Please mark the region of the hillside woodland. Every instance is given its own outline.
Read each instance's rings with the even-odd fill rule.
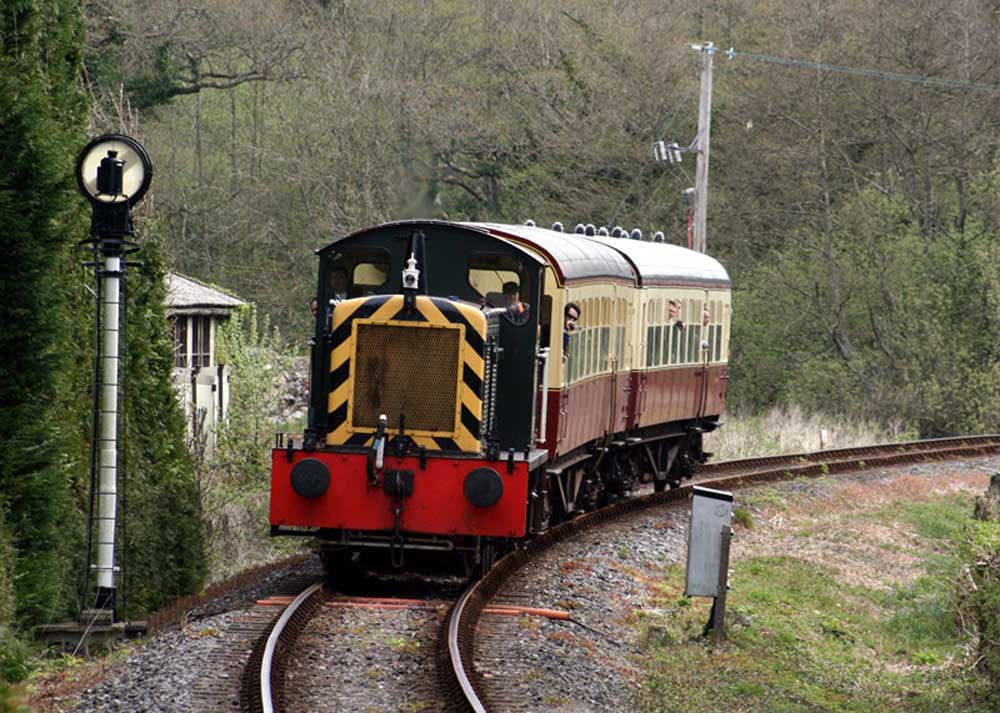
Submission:
[[[140,130],[157,162],[156,213],[164,228],[166,248],[179,269],[222,284],[259,303],[289,335],[303,332],[315,276],[314,250],[347,231],[387,219],[447,215],[454,219],[614,224],[666,232],[670,241],[686,244],[686,213],[681,192],[693,182],[694,154],[678,167],[655,163],[651,143],[660,138],[687,145],[696,134],[699,59],[690,42],[707,39],[738,52],[733,60],[716,55],[708,248],[728,266],[737,290],[732,404],[755,410],[776,402],[903,421],[925,436],[993,428],[1000,408],[998,245],[997,136],[1000,14],[992,2],[876,2],[871,0],[675,3],[652,2],[448,2],[174,2],[95,2],[88,5],[87,75],[96,106],[110,115],[123,96],[141,115]],[[837,72],[830,65],[954,81],[941,85]],[[777,57],[807,60],[811,67],[766,60]]]
[[[675,167],[652,160],[655,139],[689,144],[696,134],[699,58],[690,43],[709,39],[735,55],[716,54],[707,245],[729,270],[735,286],[731,405],[746,413],[780,404],[901,425],[922,436],[996,430],[1000,414],[1000,84],[1000,7],[988,0],[633,1],[455,0],[385,3],[350,0],[88,0],[21,0],[0,11],[0,221],[7,258],[2,277],[2,369],[4,453],[0,467],[0,572],[0,621],[27,626],[72,609],[85,508],[92,310],[74,245],[86,232],[86,214],[71,182],[72,162],[87,133],[125,128],[146,143],[156,173],[142,224],[146,266],[137,275],[130,396],[130,461],[137,478],[133,517],[155,527],[157,541],[138,539],[132,551],[144,579],[131,594],[138,608],[196,587],[203,574],[197,485],[167,381],[170,361],[158,286],[164,265],[230,289],[258,305],[295,348],[303,348],[315,278],[314,250],[348,231],[393,218],[447,216],[461,220],[581,222],[665,231],[670,242],[686,244],[684,189],[693,184],[694,155]]]

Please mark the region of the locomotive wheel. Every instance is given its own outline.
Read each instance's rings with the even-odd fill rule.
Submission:
[[[497,557],[497,547],[492,543],[483,543],[481,547],[481,553],[480,560],[477,571],[478,578],[485,576],[493,566]]]
[[[321,562],[328,577],[349,577],[355,574],[361,569],[360,558],[360,554],[346,549],[340,550],[322,550],[319,554]]]

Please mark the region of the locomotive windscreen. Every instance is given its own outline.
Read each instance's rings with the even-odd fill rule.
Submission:
[[[412,325],[358,324],[354,370],[351,423],[354,428],[375,428],[380,414],[386,414],[391,428],[398,427],[400,414],[405,414],[405,426],[408,431],[455,432],[460,340],[460,329],[420,323]]]

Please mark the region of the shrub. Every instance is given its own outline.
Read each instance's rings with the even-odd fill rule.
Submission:
[[[31,656],[26,644],[15,637],[14,633],[4,626],[0,626],[0,681],[16,683],[24,680],[32,672]]]
[[[1000,522],[975,522],[972,526],[964,554],[966,563],[963,569],[960,590],[960,615],[964,626],[976,639],[976,666],[992,681],[989,695],[991,702],[1000,703]]]

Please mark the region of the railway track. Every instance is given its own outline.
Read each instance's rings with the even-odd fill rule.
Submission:
[[[695,484],[724,489],[906,463],[974,457],[1000,452],[1000,436],[980,436],[836,450],[815,453],[720,462],[702,467],[692,484],[664,492],[642,495],[584,515],[552,529],[501,559],[487,575],[458,595],[446,589],[412,598],[333,595],[319,580],[294,597],[274,598],[285,608],[255,646],[242,680],[241,710],[259,712],[305,709],[301,699],[291,700],[292,693],[285,686],[297,648],[296,639],[312,619],[332,610],[343,611],[356,607],[426,612],[413,646],[420,656],[435,656],[435,662],[423,664],[423,670],[436,669],[436,685],[423,679],[418,710],[484,711],[505,709],[509,701],[493,692],[492,700],[483,695],[484,681],[473,665],[475,634],[484,614],[509,614],[513,612],[539,614],[506,601],[496,602],[499,590],[512,576],[553,546],[632,513],[659,507],[678,507],[688,499]],[[331,619],[314,626],[326,632],[333,627]],[[550,617],[560,612],[540,612]]]
[[[759,484],[908,463],[975,457],[1000,452],[1000,436],[991,435],[834,450],[815,453],[721,462],[701,468],[695,483],[664,492],[647,494],[584,515],[555,527],[499,561],[486,576],[471,586],[459,599],[450,613],[439,656],[441,660],[438,670],[441,686],[448,696],[449,710],[482,712],[503,709],[502,702],[489,700],[484,694],[483,678],[474,670],[473,659],[476,630],[484,612],[505,583],[529,563],[557,544],[597,527],[642,510],[664,506],[677,506],[687,500],[695,484],[722,489],[733,489]]]

